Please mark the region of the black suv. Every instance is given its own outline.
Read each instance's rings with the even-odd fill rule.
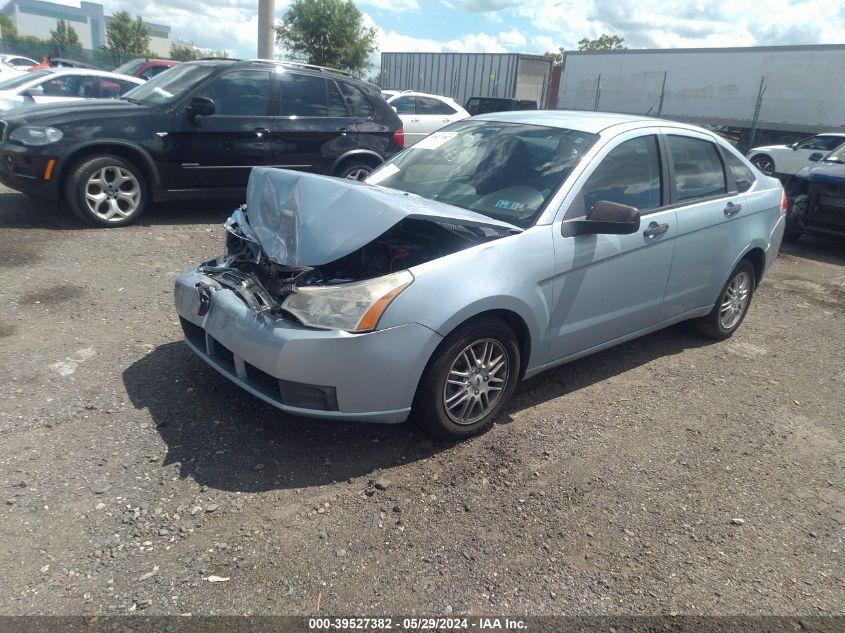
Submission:
[[[243,194],[252,165],[268,165],[360,180],[387,158],[403,148],[404,138],[401,120],[380,95],[379,89],[346,73],[304,64],[265,61],[207,60],[178,65],[117,99],[29,107],[9,112],[0,124],[0,181],[7,186],[35,197],[66,201],[78,217],[97,226],[119,226],[134,221],[150,201]]]

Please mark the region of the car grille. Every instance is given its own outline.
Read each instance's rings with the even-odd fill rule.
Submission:
[[[278,379],[247,362],[243,362],[243,371],[238,375],[238,365],[242,360],[218,340],[211,336],[201,327],[181,317],[180,322],[186,339],[197,353],[202,356],[219,371],[238,384],[278,405],[285,404],[296,407],[329,411],[339,411],[335,387],[311,385]]]

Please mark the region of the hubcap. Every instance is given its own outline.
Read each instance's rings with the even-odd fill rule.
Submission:
[[[363,168],[358,168],[351,171],[346,175],[346,179],[358,181],[362,181],[370,174],[370,170]]]
[[[110,222],[118,222],[127,218],[138,208],[141,198],[140,184],[135,176],[125,168],[117,166],[107,166],[92,174],[85,185],[85,201],[89,210],[99,219]]]
[[[740,272],[731,281],[724,294],[720,308],[720,323],[722,327],[727,330],[731,329],[738,323],[745,311],[749,301],[751,289],[751,276],[746,272]]]
[[[494,339],[482,339],[465,347],[457,356],[451,366],[443,391],[443,398],[448,417],[458,425],[470,425],[485,417],[496,405],[508,380],[509,368],[508,355],[500,342]]]

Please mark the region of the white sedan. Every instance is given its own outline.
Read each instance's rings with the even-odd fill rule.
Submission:
[[[17,70],[26,71],[38,64],[38,62],[27,57],[11,54],[0,54],[0,62]]]
[[[396,111],[403,123],[405,142],[405,147],[411,146],[442,127],[459,120],[467,118],[471,115],[452,99],[448,97],[419,92],[406,91],[387,100],[388,104],[392,106]]]
[[[825,155],[834,150],[845,143],[845,133],[828,133],[810,137],[789,145],[764,146],[752,148],[747,154],[748,160],[766,175],[785,176],[790,176],[819,160]]]
[[[15,76],[0,82],[0,111],[5,111],[26,105],[65,102],[93,98],[115,98],[145,82],[139,78],[91,69],[71,68],[49,68]]]

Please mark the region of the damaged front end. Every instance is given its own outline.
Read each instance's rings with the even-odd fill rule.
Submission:
[[[845,238],[845,168],[842,164],[830,163],[808,168],[795,175],[786,185],[786,191],[789,202],[787,217],[787,230],[794,236],[807,232],[834,237]]]
[[[200,265],[200,271],[216,284],[234,291],[253,311],[285,314],[310,327],[361,332],[373,330],[390,302],[414,281],[411,268],[471,247],[520,232],[516,227],[473,212],[368,185],[297,172],[255,168],[250,179],[246,205],[236,210],[224,225],[227,231],[225,255]]]

